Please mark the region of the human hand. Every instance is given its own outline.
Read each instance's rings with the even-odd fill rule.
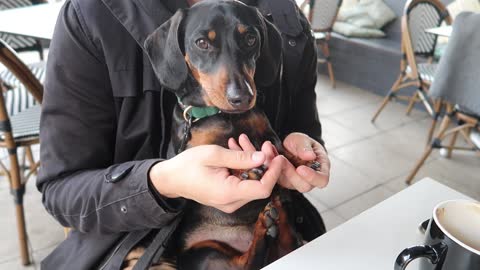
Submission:
[[[292,133],[284,139],[283,146],[288,153],[289,158],[299,161],[316,161],[320,163],[320,167],[318,172],[307,166],[303,165],[296,167],[289,161],[283,164],[282,172],[278,181],[278,184],[286,188],[295,189],[301,192],[307,192],[311,190],[315,187],[324,187],[328,184],[330,173],[330,162],[325,149],[322,145],[303,133]],[[255,151],[255,148],[246,135],[242,134],[238,140],[238,144],[232,137],[229,141],[229,148],[234,150]],[[271,142],[267,141],[262,146],[262,152],[266,154],[265,164],[268,165],[269,161],[278,156],[278,152],[276,148]]]
[[[257,167],[265,163],[266,159],[265,153],[254,151],[231,150],[215,145],[203,145],[188,149],[173,158],[156,164],[150,169],[149,176],[151,181],[160,194],[170,198],[183,197],[196,201],[201,204],[214,207],[224,212],[231,213],[251,201],[269,197],[280,175],[283,165],[287,160],[282,156],[274,157],[269,163],[269,168],[260,180],[242,180],[230,174],[229,169],[249,169]]]

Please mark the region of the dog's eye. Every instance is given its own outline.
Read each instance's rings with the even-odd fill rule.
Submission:
[[[255,35],[251,34],[247,34],[245,37],[246,43],[249,47],[251,47],[255,45],[257,40],[257,37]]]
[[[208,50],[210,48],[210,44],[206,39],[202,38],[195,41],[196,46],[201,49],[204,50]]]

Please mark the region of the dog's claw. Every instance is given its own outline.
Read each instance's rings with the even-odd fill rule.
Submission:
[[[316,161],[313,161],[310,165],[309,167],[314,170],[317,171],[319,168],[320,170],[321,165],[320,162]]]
[[[240,179],[245,180],[249,179],[252,180],[260,180],[263,176],[267,168],[266,166],[262,165],[262,166],[245,171],[240,174]]]
[[[276,218],[277,220],[279,216],[278,214],[278,210],[276,208],[272,207],[269,211],[268,215],[272,218],[276,220]]]
[[[266,234],[271,237],[274,238],[276,238],[278,235],[278,228],[275,224],[275,226],[272,226],[267,229],[267,233]]]
[[[265,220],[265,225],[267,228],[271,227],[274,223],[274,219],[273,219],[268,215],[266,215]]]

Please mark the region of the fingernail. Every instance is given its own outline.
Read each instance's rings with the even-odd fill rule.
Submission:
[[[254,152],[252,155],[252,160],[256,162],[260,162],[263,161],[264,157],[264,154],[261,152]]]
[[[313,152],[313,149],[310,147],[305,147],[303,150],[306,152]]]

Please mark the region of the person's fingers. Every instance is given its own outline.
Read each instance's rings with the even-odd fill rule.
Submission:
[[[296,170],[303,180],[304,180],[311,185],[315,187],[319,187],[321,188],[325,187],[328,183],[329,179],[329,175],[326,174],[321,172],[315,171],[312,169],[306,166],[301,165],[303,166],[298,167]]]
[[[268,141],[266,141],[262,146],[261,152],[262,151],[266,156],[266,160],[265,165],[268,166],[273,158],[279,154],[275,152],[275,147],[273,147],[272,143]]]
[[[313,160],[317,157],[314,151],[313,152],[313,147],[316,142],[312,139],[306,135],[298,133],[292,133],[284,140],[283,144],[286,150],[295,156],[299,157],[303,160]]]
[[[299,175],[294,166],[289,162],[287,162],[284,166],[283,171],[283,175],[281,185],[287,188],[294,189],[295,189],[303,193],[310,191],[313,187],[310,183],[303,179],[301,175]]]
[[[331,168],[331,164],[325,149],[322,145],[318,145],[314,147],[314,152],[315,152],[317,156],[317,160],[320,164],[320,167],[318,171],[324,174],[329,175],[330,170]]]
[[[228,143],[228,145],[229,149],[238,151],[242,151],[242,149],[238,144],[234,138],[229,138]]]
[[[239,137],[239,140],[238,140],[241,147],[244,151],[256,151],[255,147],[250,140],[247,135],[243,134],[242,133]]]
[[[277,147],[275,145],[274,146],[272,142],[272,146],[275,156],[278,156],[279,154]]]
[[[226,213],[228,213],[230,214],[234,212],[249,202],[251,201],[249,200],[241,200],[239,201],[238,201],[231,203],[227,205],[223,205],[216,208]]]
[[[247,151],[238,151],[234,150],[226,149],[222,147],[214,145],[210,145],[208,146],[201,146],[197,149],[199,157],[202,161],[204,165],[224,168],[237,169],[249,169],[257,167],[261,165],[265,162],[265,154],[260,151],[255,152]]]
[[[238,200],[252,200],[268,198],[270,196],[273,189],[279,178],[282,171],[282,167],[286,160],[283,156],[277,156],[272,160],[268,169],[260,180],[245,180],[238,182],[235,188],[235,195]]]

